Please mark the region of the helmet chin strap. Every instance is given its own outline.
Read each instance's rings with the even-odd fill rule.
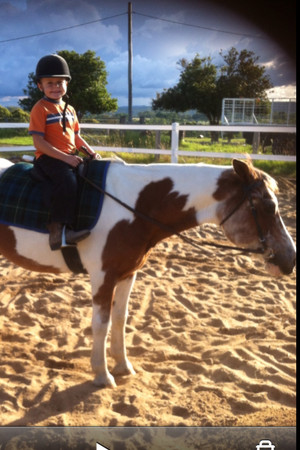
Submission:
[[[66,98],[65,103],[64,109],[63,112],[63,131],[65,134],[66,130],[66,112],[69,102],[69,97],[66,93],[64,97]]]

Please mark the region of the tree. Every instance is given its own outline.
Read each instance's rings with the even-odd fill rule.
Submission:
[[[180,60],[181,72],[179,82],[173,87],[163,91],[163,93],[157,95],[156,99],[152,100],[152,108],[155,110],[160,109],[173,110],[177,112],[183,112],[190,109],[194,109],[206,115],[211,125],[218,125],[221,117],[222,103],[222,98],[231,97],[266,98],[266,90],[272,87],[269,77],[265,73],[265,67],[257,64],[259,58],[251,51],[243,50],[239,53],[235,48],[231,48],[227,54],[220,53],[224,60],[225,64],[219,69],[213,64],[210,57],[200,58],[198,53],[190,63],[184,59]]]
[[[6,108],[0,105],[0,122],[9,122],[10,117],[11,115],[10,111]]]
[[[74,51],[63,50],[57,53],[67,61],[69,66],[72,79],[69,84],[68,89],[68,94],[70,98],[70,102],[76,111],[80,121],[86,112],[95,113],[100,113],[117,110],[117,99],[111,97],[106,89],[107,81],[107,73],[105,69],[105,63],[90,50],[80,55]],[[26,111],[30,111],[34,105],[43,95],[36,86],[33,71],[28,76],[28,80],[27,89],[23,90],[26,97],[18,102]]]
[[[226,64],[221,69],[221,74],[218,80],[218,83],[220,90],[226,92],[227,97],[237,97],[266,99],[266,90],[272,87],[269,77],[265,73],[265,67],[257,64],[259,57],[255,56],[254,52],[243,49],[239,54],[235,48],[231,48],[225,56],[222,50],[220,53]]]
[[[10,122],[14,122],[25,123],[29,122],[30,118],[30,116],[28,112],[26,112],[20,108],[12,108],[10,112],[11,113],[10,118]]]
[[[37,87],[35,80],[35,74],[31,71],[28,76],[28,81],[27,88],[22,90],[26,97],[18,101],[20,107],[29,112],[37,101],[42,98],[43,94],[41,92]]]

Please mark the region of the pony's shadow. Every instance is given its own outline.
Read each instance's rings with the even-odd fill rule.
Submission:
[[[54,416],[63,414],[72,410],[83,400],[87,400],[88,397],[101,388],[97,387],[91,381],[87,381],[68,388],[63,391],[53,392],[49,399],[41,402],[39,400],[43,398],[49,388],[50,383],[46,384],[31,402],[33,405],[38,402],[38,405],[30,407],[23,417],[13,421],[7,424],[8,427],[24,426],[28,425],[32,426],[39,422],[49,419]]]

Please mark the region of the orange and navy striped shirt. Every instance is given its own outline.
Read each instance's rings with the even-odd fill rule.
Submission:
[[[76,134],[79,134],[79,122],[74,108],[70,105],[67,106],[66,113],[66,130],[64,134],[63,129],[63,111],[66,103],[62,100],[58,101],[44,97],[36,103],[32,109],[30,116],[29,134],[33,135],[36,134],[40,135],[54,147],[68,154],[74,153],[75,145],[75,138]],[[37,147],[35,157],[37,158],[43,154]]]

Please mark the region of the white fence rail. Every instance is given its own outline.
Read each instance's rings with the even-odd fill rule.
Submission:
[[[179,131],[186,131],[213,132],[237,132],[268,133],[296,133],[296,126],[267,126],[224,125],[217,126],[207,125],[180,125],[176,122],[171,125],[122,124],[93,124],[81,123],[81,129],[123,130],[132,130],[167,131],[171,132],[171,150],[138,148],[92,146],[96,151],[121,153],[162,154],[171,156],[171,162],[178,163],[178,156],[208,157],[217,158],[245,158],[246,156],[241,153],[223,153],[179,150]],[[280,155],[269,155],[252,153],[251,156],[252,159],[296,162],[296,156]],[[0,153],[4,152],[33,151],[34,146],[12,146],[8,147],[4,146],[0,147]],[[28,128],[29,123],[0,123],[0,128]]]

